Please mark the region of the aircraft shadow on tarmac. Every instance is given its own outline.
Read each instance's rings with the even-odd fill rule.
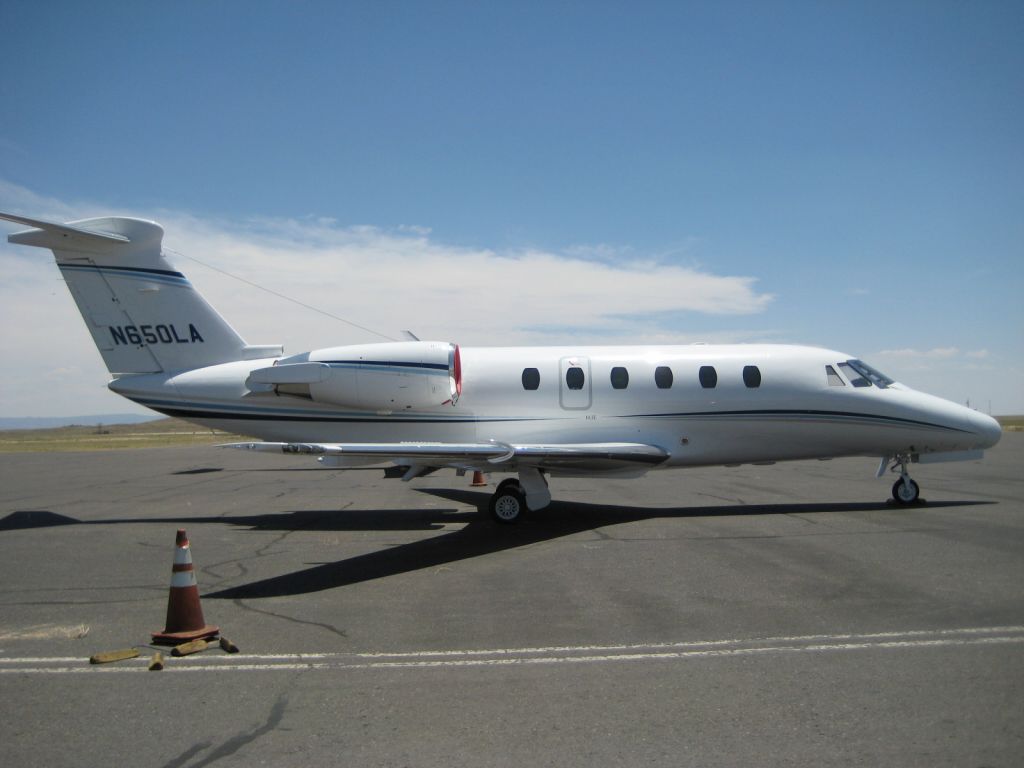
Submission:
[[[225,524],[263,531],[347,531],[370,530],[392,531],[441,530],[448,523],[466,523],[463,527],[448,533],[333,562],[319,563],[298,571],[223,589],[202,596],[217,599],[250,599],[298,595],[326,590],[455,562],[609,526],[653,519],[881,511],[894,509],[893,502],[737,505],[671,508],[643,508],[576,502],[556,501],[542,512],[532,515],[516,526],[498,526],[487,514],[435,508],[392,510],[311,510],[253,515],[115,519],[83,521],[47,511],[15,512],[0,521],[0,531],[67,525],[105,525],[126,523]],[[460,490],[416,489],[420,492],[464,504],[486,507],[487,493]],[[993,501],[945,501],[922,504],[919,510],[989,504]]]

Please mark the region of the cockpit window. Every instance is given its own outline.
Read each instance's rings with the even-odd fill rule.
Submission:
[[[827,381],[830,386],[845,386],[845,382],[842,379],[831,365],[825,365]]]
[[[894,381],[877,370],[863,362],[859,360],[850,360],[846,362],[850,367],[879,388],[884,389],[894,383]]]
[[[871,386],[871,382],[859,373],[847,362],[837,364],[840,369],[854,387],[862,388]]]
[[[869,387],[873,384],[879,388],[884,389],[893,384],[893,380],[859,360],[850,360],[838,364],[838,366],[854,387]]]

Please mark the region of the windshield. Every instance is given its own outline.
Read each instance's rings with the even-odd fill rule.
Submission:
[[[884,389],[893,384],[893,380],[860,360],[852,359],[838,365],[854,387],[867,387],[873,384],[879,388]]]

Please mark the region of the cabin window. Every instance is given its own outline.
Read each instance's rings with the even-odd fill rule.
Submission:
[[[699,380],[702,387],[710,389],[716,387],[718,379],[716,369],[711,366],[702,366],[699,370]]]
[[[673,374],[671,368],[667,366],[658,366],[655,371],[655,380],[656,386],[660,389],[668,389],[672,387],[673,381]]]
[[[614,389],[626,389],[629,381],[629,375],[627,369],[624,367],[612,367],[610,376],[611,384]]]
[[[761,374],[759,368],[756,366],[745,366],[742,373],[745,386],[749,388],[758,388],[761,384]]]
[[[565,376],[566,385],[569,390],[583,390],[585,382],[585,375],[583,369],[576,366],[567,368]]]
[[[537,368],[524,368],[522,375],[522,383],[524,390],[538,390],[540,381],[539,371]]]
[[[828,385],[831,386],[845,386],[845,383],[836,371],[831,365],[826,365],[825,367]]]

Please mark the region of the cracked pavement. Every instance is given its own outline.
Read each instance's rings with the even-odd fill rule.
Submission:
[[[382,478],[380,470],[330,471],[297,460],[203,447],[48,455],[6,454],[0,468],[0,736],[10,765],[134,764],[186,768],[214,765],[723,765],[1012,765],[1024,762],[1024,653],[1024,500],[1024,434],[1012,433],[982,462],[914,467],[928,504],[905,510],[886,503],[888,482],[874,480],[874,459],[657,473],[639,481],[552,479],[555,503],[514,527],[498,527],[475,511],[489,493],[445,472],[408,484]],[[214,649],[146,673],[149,633],[163,627],[175,533],[188,530],[206,618],[242,648],[236,657]],[[102,669],[84,661],[94,652],[138,646],[143,657]]]

